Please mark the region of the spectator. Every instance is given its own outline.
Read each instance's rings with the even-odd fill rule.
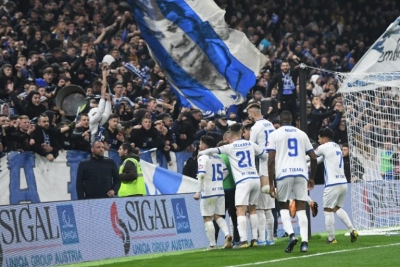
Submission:
[[[70,126],[66,126],[60,129],[56,129],[52,127],[50,127],[49,118],[46,114],[41,114],[38,118],[37,125],[31,135],[29,143],[31,146],[32,151],[33,151],[41,156],[46,157],[49,161],[53,161],[58,155],[60,147],[58,142],[59,135],[65,132],[70,130]]]
[[[119,116],[115,114],[111,114],[108,119],[104,132],[103,131],[104,137],[104,146],[105,150],[112,150],[116,151],[120,148],[122,143],[125,142],[124,132],[120,129],[118,129]]]
[[[277,98],[280,104],[280,110],[283,111],[287,110],[292,113],[292,118],[296,118],[297,110],[296,99],[297,99],[295,87],[297,81],[298,73],[297,71],[291,71],[289,64],[286,60],[281,63],[281,72],[275,75],[272,79],[269,85],[269,92],[267,93],[267,97],[271,97],[271,92],[273,87],[277,86],[278,93]]]
[[[120,185],[119,175],[116,163],[111,159],[104,156],[104,147],[103,143],[99,141],[94,141],[91,148],[92,155],[88,158],[80,162],[77,173],[77,183],[76,188],[78,199],[82,199],[105,198],[109,197],[111,198],[117,195]]]
[[[16,151],[22,152],[31,150],[31,147],[29,143],[30,139],[30,134],[35,130],[35,125],[29,122],[29,117],[25,115],[18,116],[19,123],[15,127],[8,124],[3,124],[3,135],[2,139],[4,140],[4,145],[7,149],[7,152]],[[0,119],[2,118],[4,117],[0,117]]]
[[[364,169],[362,165],[358,160],[357,157],[353,157],[353,170],[355,170],[353,174],[351,174],[350,154],[350,150],[348,145],[349,144],[345,143],[341,145],[342,154],[343,158],[343,164],[346,178],[348,182],[348,183],[353,182],[363,179]]]
[[[78,118],[78,122],[75,129],[73,131],[71,137],[71,141],[72,139],[74,149],[77,150],[88,152],[90,151],[90,137],[89,122],[89,118],[87,114],[81,114]]]
[[[147,150],[153,148],[158,147],[160,142],[162,142],[162,140],[158,140],[158,134],[157,130],[153,127],[152,128],[152,123],[150,117],[143,117],[140,125],[135,128],[133,128],[130,134],[129,142],[138,148]]]
[[[30,119],[37,118],[43,113],[46,111],[46,107],[40,103],[40,93],[37,91],[31,91],[27,96],[25,100],[20,101],[17,96],[14,90],[12,88],[10,91],[10,95],[18,114],[24,115],[26,114],[29,118]]]

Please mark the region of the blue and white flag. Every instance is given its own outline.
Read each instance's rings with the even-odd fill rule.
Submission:
[[[394,22],[390,24],[386,31],[382,35],[369,49],[353,68],[349,74],[345,78],[338,92],[348,92],[370,90],[375,90],[377,86],[398,86],[400,82],[400,24],[400,16]]]
[[[148,45],[153,58],[163,70],[176,95],[181,99],[181,103],[187,103],[193,107],[216,112],[222,108],[241,103],[250,89],[255,84],[257,75],[267,60],[246,37],[244,33],[228,28],[224,20],[225,11],[219,8],[213,0],[129,0],[134,15],[142,34]]]
[[[383,34],[368,50],[354,67],[350,73],[363,73],[386,72],[396,72],[400,71],[400,17],[398,17],[387,29]]]

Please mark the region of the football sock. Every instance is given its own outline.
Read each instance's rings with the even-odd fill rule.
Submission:
[[[266,222],[266,218],[265,215],[264,210],[257,210],[258,224],[258,241],[263,242],[265,241]]]
[[[289,210],[287,209],[281,209],[280,211],[281,219],[283,226],[284,229],[287,234],[290,235],[293,233],[294,233],[293,228],[291,221],[291,216],[290,218]]]
[[[305,210],[300,210],[296,212],[298,218],[298,222],[300,229],[300,235],[302,239],[302,242],[308,242],[308,219]]]
[[[335,239],[334,226],[335,221],[334,214],[333,212],[328,212],[324,211],[325,221],[326,228],[328,232],[329,236],[329,240],[331,241]]]
[[[251,227],[252,239],[257,239],[258,223],[258,219],[257,214],[250,214],[250,223]]]
[[[216,222],[224,234],[225,238],[228,234],[229,236],[229,231],[228,226],[226,220],[220,217],[220,218],[217,219]]]
[[[347,227],[350,231],[354,230],[354,228],[348,215],[344,210],[340,208],[336,212],[337,215]]]
[[[215,229],[214,225],[212,221],[207,221],[209,222],[205,222],[205,227],[206,235],[210,243],[210,246],[214,246],[216,245],[215,236]]]
[[[237,221],[238,225],[237,226],[241,242],[247,241],[247,220],[246,216],[239,216],[237,217]]]
[[[273,214],[271,210],[266,210],[265,213],[266,221],[267,239],[268,241],[272,241],[274,240],[273,236],[274,230],[274,219]]]

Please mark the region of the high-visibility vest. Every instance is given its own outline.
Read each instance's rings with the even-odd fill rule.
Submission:
[[[146,192],[145,183],[142,170],[140,164],[136,159],[132,158],[127,158],[120,167],[119,169],[119,173],[120,175],[123,171],[125,166],[126,161],[130,161],[136,165],[137,172],[138,176],[136,180],[132,181],[121,181],[121,185],[119,190],[118,192],[118,196],[121,197],[133,195],[146,195]]]

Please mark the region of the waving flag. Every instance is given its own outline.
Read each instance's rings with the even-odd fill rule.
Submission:
[[[266,59],[246,37],[244,33],[228,28],[224,20],[225,11],[221,9],[211,0],[129,0],[134,15],[142,34],[148,45],[154,59],[163,70],[176,95],[181,99],[181,103],[185,103],[203,110],[217,111],[228,106],[241,103],[250,89],[255,83],[258,72],[264,66]]]
[[[354,73],[362,73],[385,72],[395,72],[399,71],[400,51],[400,17],[399,17],[392,23],[391,23],[387,29],[383,34],[369,49],[359,61],[356,65],[351,72]]]
[[[391,86],[395,87],[399,85],[400,79],[399,65],[400,57],[400,16],[394,22],[390,24],[386,31],[380,37],[368,50],[353,68],[350,73],[353,73],[357,75],[348,75],[337,92],[348,92],[364,90],[374,90],[378,86]],[[390,73],[390,75],[386,75],[383,73]]]

